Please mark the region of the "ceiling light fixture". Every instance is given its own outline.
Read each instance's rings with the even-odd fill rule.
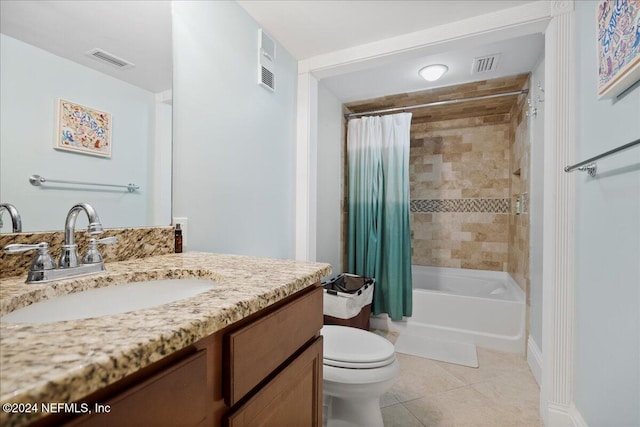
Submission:
[[[435,64],[424,67],[419,70],[419,73],[421,77],[428,81],[436,81],[444,75],[448,69],[447,65],[439,64]]]

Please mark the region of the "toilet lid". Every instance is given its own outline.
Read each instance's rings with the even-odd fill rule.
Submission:
[[[353,368],[374,368],[388,365],[395,360],[395,350],[393,344],[381,337],[373,333],[359,329],[350,327],[329,325],[325,325],[321,330],[324,340],[323,360],[324,364],[338,367]]]

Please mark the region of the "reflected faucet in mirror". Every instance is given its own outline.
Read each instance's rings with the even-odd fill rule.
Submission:
[[[18,233],[22,231],[22,224],[20,215],[17,209],[14,205],[7,203],[2,203],[0,206],[0,229],[3,225],[2,220],[2,215],[5,211],[9,212],[11,218],[12,224],[12,229],[14,233]]]
[[[59,265],[57,267],[49,252],[49,246],[45,241],[38,244],[11,244],[4,247],[4,251],[8,254],[15,254],[35,250],[39,251],[33,261],[27,277],[27,283],[39,283],[97,273],[105,270],[103,259],[97,249],[97,244],[111,244],[117,242],[117,237],[109,237],[97,240],[91,238],[88,251],[83,259],[83,263],[79,264],[76,244],[74,235],[77,216],[82,210],[86,213],[89,220],[88,233],[94,235],[102,233],[103,228],[97,213],[93,207],[87,203],[77,203],[68,212],[65,223],[65,243],[62,247]]]

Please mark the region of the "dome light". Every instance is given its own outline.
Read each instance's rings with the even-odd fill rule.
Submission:
[[[448,69],[447,65],[439,64],[433,64],[435,65],[430,65],[422,68],[418,71],[421,77],[428,81],[435,81],[442,77],[446,73]]]

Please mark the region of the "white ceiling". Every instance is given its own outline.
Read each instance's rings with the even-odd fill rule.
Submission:
[[[6,1],[0,2],[0,32],[156,93],[172,88],[171,2],[167,0],[42,1],[38,0]],[[485,0],[465,1],[414,0],[410,1],[323,0],[243,1],[238,2],[270,34],[298,59],[302,59],[420,30],[503,9],[521,5],[530,1]],[[530,71],[542,52],[542,37],[531,36],[484,46],[478,46],[408,59],[382,67],[328,78],[321,81],[344,102],[498,77]],[[471,62],[476,55],[502,52],[499,69],[494,73],[478,77],[470,76]],[[450,69],[443,79],[429,85],[417,76],[418,68],[431,62],[446,63]],[[135,64],[132,68],[122,70],[102,63],[84,54],[93,48],[99,48]]]
[[[483,0],[407,0],[320,0],[310,1],[288,0],[239,0],[238,3],[297,59],[304,59],[318,55],[413,32],[479,15],[526,4],[533,1]]]
[[[509,76],[530,72],[535,66],[543,53],[544,39],[543,34],[534,34],[489,44],[438,53],[433,55],[416,57],[375,68],[326,78],[321,83],[345,103],[390,95],[417,91]],[[498,66],[495,71],[473,74],[472,69],[474,58],[499,53]],[[419,69],[430,64],[446,64],[449,69],[442,78],[434,82],[427,82],[418,75]]]
[[[445,1],[428,0],[396,1],[337,1],[329,0],[301,1],[239,0],[239,4],[270,34],[298,59],[303,59],[425,29],[508,8],[520,6],[531,1],[482,0],[466,1],[449,0]],[[377,67],[326,78],[320,82],[345,103],[390,95],[503,77],[532,71],[543,52],[544,38],[541,33],[482,45],[476,41],[472,46],[432,53],[427,56],[416,53],[414,57]],[[472,75],[472,63],[475,57],[501,53],[497,71]],[[427,82],[418,76],[418,69],[432,63],[446,64],[450,70],[438,82]]]
[[[172,78],[171,1],[97,1],[34,1],[30,0],[14,1],[1,0],[0,5],[0,31],[4,34],[130,83],[155,93],[171,89]],[[86,51],[99,48],[136,65],[126,69],[119,69],[85,55]]]

